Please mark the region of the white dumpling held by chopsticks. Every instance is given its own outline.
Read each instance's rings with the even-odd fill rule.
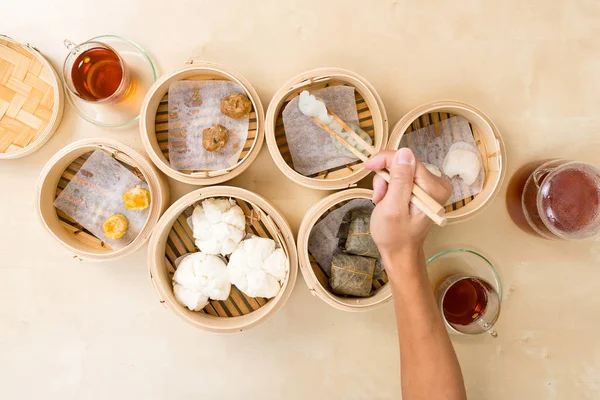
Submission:
[[[334,118],[333,116],[328,113],[326,105],[324,102],[305,90],[300,93],[299,98],[298,106],[301,112],[306,116],[316,118],[333,130],[337,134],[346,140],[351,145],[357,148],[362,152],[366,151],[357,141],[352,138]],[[361,137],[364,141],[370,145],[373,145],[373,139],[363,130],[359,127],[349,125],[350,128]],[[338,148],[347,152],[352,155],[344,146],[334,139],[332,139]]]
[[[443,173],[452,178],[458,176],[468,185],[472,185],[476,180],[480,173],[482,165],[479,153],[477,148],[466,142],[456,142],[450,146],[443,163]]]
[[[313,95],[305,90],[300,93],[299,98],[298,106],[301,112],[305,115],[309,117],[314,117],[318,119],[322,122],[327,125],[331,124],[334,120],[333,116],[329,115],[326,106],[324,102],[318,99]]]

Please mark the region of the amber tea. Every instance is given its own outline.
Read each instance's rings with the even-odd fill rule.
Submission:
[[[75,61],[71,71],[72,81],[80,96],[87,100],[94,101],[106,99],[115,93],[120,86],[123,76],[123,71],[119,57],[112,50],[101,48],[92,48],[85,51],[78,56]]]
[[[65,41],[66,45],[70,52],[65,61],[63,73],[68,89],[77,96],[86,101],[115,103],[122,99],[128,92],[130,84],[129,74],[123,61],[117,52],[108,45],[98,42],[86,42],[80,45]]]
[[[449,323],[461,325],[469,325],[478,319],[486,310],[488,300],[487,291],[493,290],[489,284],[473,278],[468,278],[458,281],[448,288],[442,304],[444,316]]]
[[[451,275],[442,279],[436,289],[436,295],[443,317],[452,328],[461,333],[470,334],[482,333],[487,331],[495,337],[496,333],[492,327],[499,315],[500,307],[500,300],[498,294],[492,285],[478,277],[459,275]]]

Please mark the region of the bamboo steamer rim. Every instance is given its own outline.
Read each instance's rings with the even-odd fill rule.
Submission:
[[[423,104],[415,108],[401,118],[394,127],[390,135],[390,139],[387,146],[387,150],[397,150],[405,132],[416,119],[423,115],[434,112],[445,112],[466,118],[471,124],[476,126],[480,134],[488,139],[485,144],[487,150],[488,143],[494,146],[492,154],[482,155],[483,161],[488,163],[488,167],[492,162],[495,169],[489,171],[486,167],[486,176],[482,192],[475,196],[475,200],[463,207],[445,214],[449,224],[467,221],[483,212],[496,197],[503,183],[506,173],[506,151],[503,139],[497,127],[487,115],[477,108],[465,102],[454,100],[440,100]],[[492,185],[490,190],[486,192],[486,185]],[[493,179],[489,179],[490,171]]]
[[[292,291],[296,281],[298,272],[298,257],[294,237],[288,222],[284,215],[266,199],[250,191],[241,188],[229,186],[215,186],[198,189],[189,193],[178,200],[168,208],[158,222],[150,239],[148,249],[148,255],[150,279],[159,299],[160,303],[186,322],[196,327],[210,332],[221,333],[234,333],[249,329],[258,325],[276,313],[287,301]],[[197,202],[208,198],[227,198],[240,199],[261,209],[274,224],[281,235],[278,239],[288,258],[289,264],[288,274],[278,294],[257,310],[245,315],[225,318],[192,311],[178,303],[174,296],[172,286],[172,279],[167,275],[164,263],[167,238],[172,227],[177,218],[189,207]],[[162,278],[166,275],[166,280]]]
[[[363,97],[369,108],[374,122],[375,138],[377,138],[378,132],[375,125],[380,125],[380,139],[374,146],[377,152],[384,148],[388,139],[388,118],[383,102],[373,85],[359,74],[346,69],[331,67],[323,67],[310,70],[297,75],[285,83],[273,96],[267,110],[265,132],[268,149],[276,165],[288,178],[301,185],[312,189],[327,190],[335,190],[355,187],[359,181],[367,176],[371,172],[361,167],[355,172],[346,177],[326,180],[307,177],[296,171],[287,164],[280,153],[275,136],[275,125],[284,99],[292,92],[308,85],[332,78],[347,79]]]
[[[353,312],[369,311],[380,307],[390,301],[392,296],[390,283],[389,282],[382,286],[373,296],[365,298],[347,298],[333,294],[324,287],[318,280],[312,268],[309,257],[308,246],[309,237],[312,230],[318,219],[333,206],[342,202],[360,198],[365,198],[371,200],[373,191],[368,189],[362,189],[354,188],[335,193],[324,198],[309,209],[302,220],[299,230],[297,247],[299,256],[299,263],[302,274],[312,295],[316,295],[328,304],[339,310]]]
[[[39,219],[54,239],[71,252],[75,254],[74,258],[87,261],[98,262],[113,261],[124,257],[136,251],[149,240],[153,229],[169,202],[169,187],[166,181],[147,158],[130,147],[116,140],[101,138],[91,138],[77,141],[66,146],[57,152],[46,164],[40,174],[37,185],[37,194],[35,200],[35,205]],[[49,225],[55,222],[52,218],[58,219],[54,205],[55,195],[58,182],[66,168],[81,155],[97,149],[101,149],[108,152],[120,161],[124,162],[138,169],[144,176],[149,189],[151,201],[147,220],[141,231],[135,239],[122,249],[100,253],[84,250],[68,243],[62,238],[69,234],[58,222],[58,227],[54,228]],[[64,232],[57,233],[55,229],[63,229]],[[43,203],[51,199],[49,204]]]
[[[14,159],[24,157],[29,155],[40,149],[52,136],[58,127],[63,116],[64,104],[64,94],[61,80],[52,66],[48,61],[41,53],[38,49],[28,43],[24,44],[17,41],[6,35],[0,34],[0,40],[4,40],[19,47],[24,50],[42,64],[42,68],[50,72],[52,78],[52,82],[46,82],[51,83],[54,90],[53,97],[52,115],[50,120],[47,124],[43,133],[39,134],[37,138],[21,149],[9,152],[0,152],[0,160],[7,159]]]
[[[206,186],[220,184],[238,176],[250,167],[259,154],[264,141],[264,111],[260,97],[250,82],[235,70],[212,62],[190,60],[184,67],[175,70],[157,80],[149,89],[141,106],[140,117],[140,132],[143,145],[152,162],[166,175],[178,181],[189,184]],[[154,127],[156,112],[161,99],[168,90],[168,86],[181,75],[185,75],[182,79],[197,75],[192,73],[194,71],[214,74],[227,77],[227,79],[241,85],[252,102],[257,121],[257,134],[247,155],[233,166],[223,170],[211,171],[216,176],[206,177],[200,173],[190,174],[181,172],[172,167],[159,148]],[[151,109],[150,104],[155,101],[157,106]],[[168,82],[168,85],[163,94],[162,90]],[[156,98],[158,92],[162,93]]]

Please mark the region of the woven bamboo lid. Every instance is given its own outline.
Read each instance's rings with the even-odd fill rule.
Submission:
[[[4,35],[0,35],[0,159],[13,159],[28,155],[39,149],[52,135],[58,126],[62,117],[64,103],[62,85],[55,71],[46,59],[35,48],[28,44],[22,44]]]

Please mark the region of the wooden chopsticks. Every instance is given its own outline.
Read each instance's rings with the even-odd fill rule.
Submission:
[[[441,205],[421,188],[418,185],[414,184],[412,189],[411,202],[439,226],[443,226],[448,222],[444,215],[445,211],[443,206]],[[353,146],[346,140],[331,129],[331,128],[315,117],[311,117],[320,127],[326,131],[335,139],[362,161],[365,162],[370,158]],[[328,113],[335,119],[350,136],[372,156],[376,153],[375,148],[369,144],[353,130],[340,118],[327,107]],[[386,170],[375,171],[379,175],[389,184],[390,179],[389,172]]]

